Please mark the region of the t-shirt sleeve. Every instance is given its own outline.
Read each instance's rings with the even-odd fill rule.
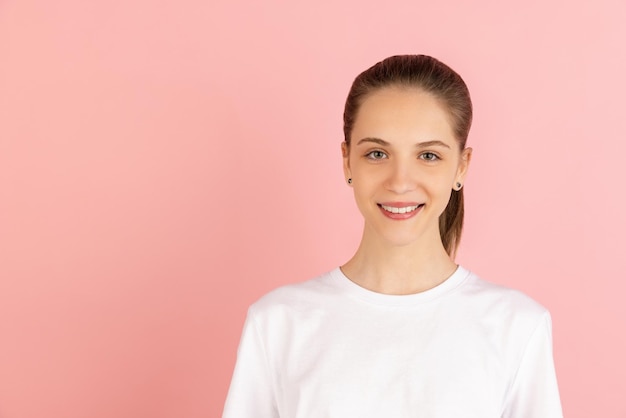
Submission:
[[[223,413],[223,418],[279,418],[276,405],[270,368],[263,343],[253,316],[249,310],[245,323],[237,354],[237,359]]]
[[[552,330],[550,314],[546,312],[542,320],[535,330],[526,347],[515,377],[509,391],[502,418],[563,418],[555,371],[552,348]]]

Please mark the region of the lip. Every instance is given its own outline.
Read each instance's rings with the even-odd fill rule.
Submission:
[[[420,212],[424,205],[416,202],[380,202],[378,206],[383,215],[391,219],[396,220],[405,220],[411,218],[415,216]],[[386,210],[383,206],[390,208],[397,208],[401,210],[404,208],[416,208],[409,211],[395,213]]]

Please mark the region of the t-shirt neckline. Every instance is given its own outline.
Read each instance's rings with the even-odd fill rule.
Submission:
[[[459,265],[452,275],[438,285],[425,291],[413,294],[403,295],[394,295],[379,293],[362,287],[351,280],[341,271],[340,266],[330,272],[332,279],[347,295],[364,301],[370,303],[378,305],[402,307],[420,305],[438,298],[450,292],[459,286],[470,276],[471,272]]]

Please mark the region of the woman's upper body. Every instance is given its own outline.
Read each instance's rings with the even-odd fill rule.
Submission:
[[[280,288],[268,294],[250,307],[239,349],[237,363],[223,416],[227,418],[346,418],[415,417],[438,418],[562,418],[552,357],[550,317],[547,310],[520,292],[485,282],[461,266],[450,277],[438,286],[417,294],[391,295],[370,291],[349,280],[339,268],[312,280]]]
[[[465,146],[472,119],[472,107],[468,89],[459,75],[435,58],[414,55],[390,57],[357,76],[347,97],[344,116],[343,168],[347,183],[353,190],[356,203],[364,219],[362,240],[354,256],[338,269],[315,280],[277,290],[251,307],[243,334],[236,367],[224,414],[224,418],[265,417],[496,417],[561,418],[561,412],[552,360],[550,318],[546,310],[522,294],[486,283],[454,263],[454,255],[460,239],[463,222],[463,189],[473,150]]]

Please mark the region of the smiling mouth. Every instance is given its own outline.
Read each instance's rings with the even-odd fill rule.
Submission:
[[[414,211],[423,206],[424,206],[424,204],[414,205],[415,206],[397,207],[387,206],[382,204],[378,204],[379,207],[390,213],[396,214],[400,214],[409,213]]]

